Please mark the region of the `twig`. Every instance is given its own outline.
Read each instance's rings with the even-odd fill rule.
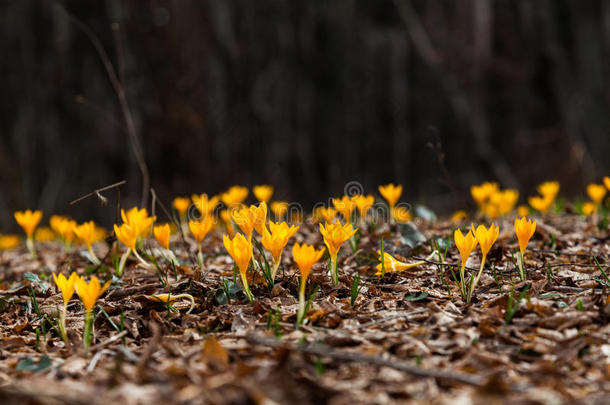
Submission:
[[[418,377],[435,378],[449,380],[479,387],[484,385],[484,378],[477,375],[473,375],[457,372],[434,369],[426,369],[419,367],[409,365],[399,360],[384,359],[380,357],[369,356],[340,350],[335,350],[328,347],[317,344],[309,344],[300,346],[285,342],[281,342],[273,338],[269,338],[256,334],[250,334],[246,338],[249,343],[261,345],[279,349],[284,349],[317,355],[350,362],[365,363],[385,367],[389,367]]]
[[[150,176],[149,171],[144,159],[144,154],[138,139],[134,121],[127,99],[124,87],[119,79],[110,59],[99,40],[88,26],[59,3],[58,3],[67,15],[69,20],[88,38],[101,60],[107,73],[108,77],[117,97],[125,122],[130,143],[142,176],[142,186],[141,207],[144,207],[148,199],[148,194],[150,186]],[[112,26],[113,30],[118,30],[118,25]]]
[[[124,180],[119,182],[118,182],[95,190],[70,202],[69,205],[73,205],[83,200],[95,195],[99,199],[101,204],[104,205],[107,203],[107,198],[101,195],[101,192],[106,191],[113,188],[117,188],[128,182]]]

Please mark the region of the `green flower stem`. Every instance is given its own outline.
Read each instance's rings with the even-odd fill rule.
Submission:
[[[95,265],[100,265],[101,263],[101,262],[97,256],[92,248],[92,246],[90,243],[88,246],[88,250],[90,254],[92,261]]]
[[[138,254],[137,250],[134,249],[133,252],[136,257],[139,261],[141,265],[145,268],[150,268],[153,266],[149,263]]]
[[[519,265],[520,277],[522,281],[524,281],[526,277],[525,275],[524,264],[524,253],[521,249],[520,252],[519,261]]]
[[[26,246],[30,254],[32,259],[36,259],[37,257],[37,253],[35,249],[34,241],[32,236],[29,236],[26,240]]]
[[[120,261],[119,263],[119,267],[117,273],[117,277],[121,277],[122,274],[126,263],[126,261],[130,254],[132,250],[130,249],[128,249],[122,256]]]
[[[463,262],[460,269],[460,292],[462,296],[462,297],[466,297],[466,293],[465,274],[465,262]]]
[[[249,285],[247,280],[247,276],[245,272],[240,272],[240,274],[243,286],[244,293],[245,293],[247,297],[250,302],[254,302],[254,297],[251,291],[250,290]]]
[[[67,342],[67,334],[65,326],[66,325],[67,303],[64,302],[64,306],[63,304],[62,310],[59,315],[59,328],[60,338],[65,342]]]
[[[200,242],[198,245],[198,252],[197,256],[198,264],[201,270],[202,268],[203,270],[203,256],[201,244]]]
[[[301,325],[303,323],[305,314],[305,292],[306,280],[302,278],[301,281],[299,292],[299,305],[297,315],[297,325]]]
[[[481,262],[480,268],[477,274],[477,275],[470,285],[470,287],[467,298],[467,303],[470,303],[474,290],[474,289],[478,282],[482,274],[486,261],[486,255],[483,255]]]
[[[281,253],[280,256],[278,259],[278,260],[273,259],[273,261],[271,271],[272,280],[275,281],[276,275],[278,271],[281,260]]]
[[[85,314],[85,318],[84,331],[83,340],[85,349],[89,348],[89,347],[91,343],[93,332],[93,311],[92,309],[88,309]]]
[[[331,273],[332,283],[334,286],[338,285],[339,281],[338,280],[337,258],[337,254],[333,254],[332,256],[331,254],[331,270],[330,268]]]

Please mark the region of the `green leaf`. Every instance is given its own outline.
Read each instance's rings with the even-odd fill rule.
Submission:
[[[407,296],[406,295],[404,299],[407,301],[419,301],[424,299],[428,297],[429,293],[427,291],[423,291],[418,295],[412,294]]]
[[[241,289],[238,284],[234,283],[231,279],[224,278],[223,283],[226,283],[228,290],[230,299],[233,300],[233,299],[238,300],[237,294]],[[223,305],[227,304],[227,296],[224,288],[220,288],[215,291],[215,299],[218,305]]]
[[[48,368],[52,365],[52,361],[48,356],[44,355],[40,359],[37,363],[29,357],[22,360],[18,363],[16,369],[19,371],[26,371],[39,372],[44,370]]]
[[[398,229],[400,233],[401,237],[401,242],[411,248],[426,242],[426,238],[417,228],[414,224],[410,223],[402,223],[398,225]]]
[[[38,275],[35,274],[30,272],[26,272],[24,276],[25,279],[33,283],[40,283],[41,281]]]
[[[414,211],[415,215],[419,217],[428,222],[432,223],[436,222],[437,218],[436,214],[433,211],[426,207],[422,205],[416,205],[414,209]]]

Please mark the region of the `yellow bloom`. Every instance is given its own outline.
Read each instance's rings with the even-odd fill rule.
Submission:
[[[273,187],[269,185],[259,185],[253,187],[253,192],[258,201],[268,203],[272,196],[274,191]]]
[[[538,185],[537,189],[538,193],[544,197],[548,198],[553,201],[554,201],[559,191],[560,187],[559,182],[555,181],[548,181],[542,183]]]
[[[368,212],[374,203],[374,196],[370,195],[365,196],[359,194],[352,197],[352,199],[356,205],[361,219],[364,220]]]
[[[96,227],[94,221],[89,221],[74,227],[74,232],[81,241],[88,246],[92,245],[97,240]]]
[[[317,250],[312,246],[305,244],[301,245],[294,243],[292,250],[293,257],[299,269],[301,277],[301,280],[299,292],[299,305],[297,315],[297,324],[301,324],[305,313],[305,294],[306,282],[312,267],[322,256],[324,252],[324,249]]]
[[[46,242],[55,240],[56,237],[54,232],[48,227],[41,227],[37,229],[36,230],[34,239],[39,242]]]
[[[232,241],[227,235],[223,235],[223,244],[228,252],[234,260],[240,272],[240,274],[245,293],[250,301],[252,302],[254,299],[249,287],[246,274],[250,261],[252,258],[252,244],[241,234],[236,234]]]
[[[225,205],[230,208],[232,206],[243,203],[243,202],[247,197],[249,192],[248,188],[239,186],[231,186],[227,192],[221,194],[220,198]]]
[[[219,196],[214,196],[209,198],[207,194],[203,193],[199,195],[195,194],[192,195],[192,200],[199,212],[202,217],[210,215],[218,204],[219,202]]]
[[[282,219],[285,215],[287,211],[289,206],[288,202],[282,201],[272,201],[269,207],[274,214],[276,220]]]
[[[465,211],[461,210],[458,210],[454,212],[451,217],[451,221],[454,223],[463,221],[463,220],[467,219],[467,215]]]
[[[472,231],[476,238],[476,239],[480,246],[483,257],[486,257],[493,244],[494,244],[499,234],[499,229],[494,223],[487,230],[484,225],[479,225],[475,230],[473,225],[471,225]]]
[[[376,275],[382,275],[385,270],[385,272],[402,271],[407,270],[416,267],[426,262],[420,261],[413,263],[406,263],[398,260],[386,252],[385,251],[383,255],[384,259],[383,264],[383,268],[381,261],[381,251],[378,249],[377,254],[379,255],[379,259],[380,263],[376,267]]]
[[[136,237],[142,237],[148,235],[151,230],[153,222],[156,220],[156,217],[149,217],[146,208],[139,209],[138,207],[134,207],[128,211],[121,210],[121,215],[123,222],[129,225],[136,233]]]
[[[505,189],[500,192],[499,211],[500,215],[505,215],[512,211],[518,200],[519,196],[519,191],[512,189]]]
[[[349,239],[356,233],[357,229],[354,229],[350,223],[343,225],[338,222],[336,223],[326,223],[325,226],[321,224],[319,226],[322,235],[331,257],[336,257],[342,244]]]
[[[517,236],[521,253],[522,255],[525,250],[529,241],[535,232],[536,226],[536,221],[527,220],[525,216],[520,219],[515,219],[514,228],[515,233]]]
[[[333,223],[336,216],[336,211],[331,207],[326,208],[324,207],[319,207],[315,209],[313,217],[315,223],[316,222],[321,222],[323,218],[324,222]]]
[[[94,307],[97,300],[107,289],[110,285],[112,280],[108,280],[102,287],[97,277],[93,276],[88,284],[83,278],[79,277],[76,280],[76,291],[84,306],[87,312],[90,312]]]
[[[485,182],[479,185],[475,185],[471,186],[471,195],[479,207],[482,207],[487,200],[500,189],[496,182]]]
[[[554,200],[554,198],[547,197],[533,196],[534,197],[529,197],[528,201],[531,207],[538,211],[542,213],[546,213],[550,208],[553,204]]]
[[[468,258],[473,250],[476,248],[478,242],[470,229],[465,238],[460,229],[456,229],[454,233],[454,240],[455,244],[458,249],[460,254],[462,267],[464,267]]]
[[[597,212],[597,204],[596,204],[592,202],[584,202],[581,207],[582,212],[585,216],[589,216]]]
[[[302,282],[305,282],[309,275],[314,264],[321,258],[324,253],[324,249],[316,250],[313,246],[305,244],[300,245],[296,242],[293,246],[292,251],[293,257],[299,269],[301,277]]]
[[[154,226],[153,231],[155,237],[159,244],[165,249],[169,250],[169,243],[171,231],[168,222],[162,225]]]
[[[275,263],[279,263],[280,256],[289,239],[298,231],[299,227],[297,226],[290,226],[285,222],[279,223],[269,222],[269,231],[265,228],[261,242],[264,247],[272,254]]]
[[[604,185],[592,184],[588,184],[586,190],[588,195],[594,204],[599,205],[603,200],[604,196],[605,196],[607,191],[605,186]]]
[[[25,212],[18,211],[13,214],[18,224],[22,227],[26,234],[28,238],[32,238],[34,234],[34,231],[37,226],[42,218],[42,211],[39,210],[33,211],[29,210],[23,211]]]
[[[185,215],[189,208],[191,203],[190,199],[187,197],[175,197],[173,201],[173,205],[176,210],[181,216]]]
[[[225,209],[220,211],[220,216],[223,221],[224,222],[228,233],[232,238],[235,233],[235,231],[231,218],[231,216],[228,211],[229,210]]]
[[[333,198],[332,201],[336,211],[340,213],[343,217],[346,222],[351,222],[351,216],[353,211],[355,207],[355,202],[349,197],[344,195],[342,198]]]
[[[128,223],[124,223],[120,226],[114,225],[114,231],[117,239],[130,249],[135,251],[136,246],[136,242],[138,235],[135,229],[131,227]]]
[[[200,245],[201,243],[214,226],[214,216],[208,215],[201,221],[196,221],[190,220],[188,224],[190,230],[193,236]]]
[[[250,242],[254,228],[254,222],[251,211],[248,207],[244,206],[236,209],[230,210],[232,220],[242,231]]]
[[[391,212],[392,214],[392,218],[394,218],[397,222],[404,223],[409,222],[412,220],[412,216],[408,209],[407,208],[402,206],[397,206],[399,207],[393,207],[393,208]]]
[[[530,210],[528,206],[526,205],[519,205],[517,208],[517,214],[519,217],[528,216],[530,212]]]
[[[402,193],[402,185],[395,185],[391,183],[384,186],[382,185],[379,186],[378,189],[380,193],[383,197],[387,201],[390,208],[393,208],[400,198]]]
[[[54,215],[50,217],[49,223],[51,227],[58,236],[66,243],[71,243],[75,236],[74,229],[77,225],[76,221],[70,219],[62,216]]]
[[[605,176],[603,179],[604,184],[609,191],[610,189],[610,178],[609,176]]]
[[[259,235],[263,235],[264,230],[266,225],[267,209],[267,205],[265,201],[262,201],[258,206],[254,205],[250,206],[249,211],[250,209],[250,214],[253,222],[253,226],[256,231]]]
[[[0,250],[6,250],[11,249],[19,245],[21,241],[19,236],[15,235],[0,235]]]
[[[53,278],[58,289],[61,291],[63,300],[65,306],[69,301],[75,292],[76,280],[80,277],[74,272],[72,272],[68,279],[61,273],[57,276],[53,272]]]

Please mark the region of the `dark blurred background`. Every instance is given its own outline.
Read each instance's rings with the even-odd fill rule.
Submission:
[[[0,75],[0,229],[14,229],[12,211],[29,207],[73,215],[78,220],[93,218],[108,225],[113,217],[113,207],[101,208],[94,198],[69,207],[68,201],[99,187],[124,179],[129,183],[121,188],[124,205],[139,204],[143,178],[134,152],[139,146],[149,170],[151,183],[163,200],[193,192],[219,193],[231,185],[274,184],[277,198],[310,204],[341,194],[346,183],[357,179],[372,193],[380,183],[403,183],[405,201],[426,203],[443,213],[468,206],[470,184],[492,179],[521,191],[521,202],[543,179],[561,180],[563,196],[582,195],[584,185],[610,173],[609,71],[610,67],[610,2],[545,0],[501,1],[465,0],[460,1],[354,0],[313,1],[251,0],[98,1],[6,0],[0,2]],[[104,50],[126,97],[123,106],[98,50]]]

